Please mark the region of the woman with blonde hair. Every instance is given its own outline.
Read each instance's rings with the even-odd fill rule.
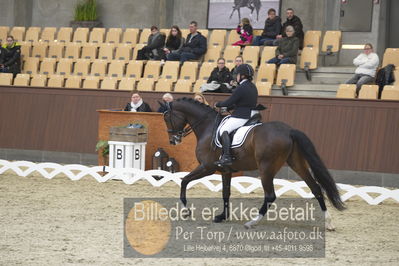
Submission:
[[[195,93],[194,97],[194,101],[195,100],[199,102],[203,103],[207,105],[209,105],[209,104],[206,99],[202,93]]]

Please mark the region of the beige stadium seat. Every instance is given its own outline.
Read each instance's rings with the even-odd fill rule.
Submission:
[[[151,32],[150,28],[144,28],[141,33],[140,35],[139,44],[147,44],[148,40],[149,35],[150,37]]]
[[[25,41],[33,42],[35,42],[39,41],[39,37],[41,29],[40,27],[29,27],[27,31],[26,30]]]
[[[118,79],[113,77],[106,77],[102,80],[100,88],[103,89],[115,90],[117,87],[117,85]]]
[[[163,67],[161,78],[166,79],[170,81],[175,82],[177,81],[179,72],[179,68],[180,66],[178,61],[166,61],[165,65]]]
[[[192,88],[192,82],[189,80],[178,80],[174,87],[174,92],[191,92]]]
[[[131,45],[131,47],[135,47],[138,41],[139,31],[139,29],[137,28],[127,28],[123,34],[122,41],[122,43],[126,43]]]
[[[138,61],[134,60],[129,62],[126,68],[126,74],[125,76],[129,78],[133,78],[136,80],[137,80],[141,79],[143,71],[143,61]]]
[[[340,85],[337,91],[336,97],[339,98],[355,98],[356,96],[356,85],[354,84],[340,84]]]
[[[229,63],[226,63],[225,65],[231,72],[232,70],[235,66],[235,63],[231,63],[233,62]]]
[[[82,81],[82,77],[80,76],[70,76],[66,79],[65,84],[65,88],[81,88]]]
[[[209,45],[218,46],[224,47],[225,45],[226,36],[227,34],[226,30],[213,30],[210,37],[209,41]]]
[[[309,47],[304,47],[301,54],[300,63],[300,68],[303,69],[315,69],[317,68],[318,60],[318,50],[317,48]]]
[[[32,43],[30,42],[19,42],[19,43],[21,46],[21,54],[22,58],[26,58],[31,56]]]
[[[204,57],[204,62],[217,62],[218,58],[222,57],[221,56],[222,47],[220,46],[209,46],[206,53]]]
[[[56,65],[56,59],[54,58],[44,58],[40,65],[40,69],[39,73],[45,75],[50,76],[48,75],[52,75],[55,73]]]
[[[40,40],[46,42],[54,42],[55,38],[56,31],[57,31],[56,27],[45,27],[41,33]]]
[[[62,75],[51,75],[48,80],[47,87],[54,87],[59,88],[64,87],[64,76]]]
[[[231,45],[236,42],[240,40],[240,36],[239,35],[235,29],[231,29],[233,30],[230,30],[228,38],[227,45]]]
[[[396,85],[394,86],[399,85],[399,67],[397,67],[394,72],[394,76],[395,80],[394,85]]]
[[[108,43],[112,43],[116,44],[120,43],[121,36],[122,34],[122,28],[110,28],[107,33],[105,42]]]
[[[295,64],[281,64],[279,68],[276,81],[276,84],[281,87],[284,95],[288,95],[288,92],[287,87],[292,86],[294,85],[296,66]]]
[[[140,91],[153,91],[155,80],[151,78],[144,78],[140,79],[137,85],[137,90]]]
[[[108,62],[112,60],[113,58],[114,50],[114,46],[116,46],[112,43],[103,43],[102,45],[101,43],[99,50],[98,59],[100,59],[108,61]]]
[[[259,82],[268,82],[272,84],[274,83],[274,80],[276,72],[276,65],[274,64],[262,64],[259,68],[257,72],[257,76],[256,81]]]
[[[57,41],[60,42],[68,43],[71,42],[73,29],[70,27],[61,27],[58,32],[57,35]]]
[[[341,38],[341,31],[326,31],[325,35],[324,35],[322,47],[322,52],[329,54],[338,52],[340,50]]]
[[[77,59],[75,65],[74,64],[74,69],[73,73],[74,75],[83,76],[87,76],[89,73],[90,64],[90,60],[86,59]]]
[[[34,42],[33,45],[31,55],[32,57],[36,57],[42,59],[46,57],[47,57],[48,43],[44,42]]]
[[[199,73],[198,80],[201,80],[206,82],[209,78],[213,69],[217,66],[216,63],[208,62],[204,62],[201,66]]]
[[[190,33],[189,29],[181,29],[182,35],[183,38],[187,39],[188,34]]]
[[[101,78],[106,76],[107,66],[107,61],[105,60],[97,59],[99,60],[94,60],[91,66],[90,75],[92,76],[96,76]],[[75,63],[75,67],[76,69],[76,65]]]
[[[81,56],[80,58],[84,59],[88,59],[88,60],[92,61],[97,58],[97,45],[92,43],[86,43],[82,45],[82,49]]]
[[[321,31],[306,31],[304,38],[304,47],[312,47],[317,49],[317,51],[319,51],[321,34]]]
[[[181,69],[180,76],[180,78],[178,79],[184,80],[188,80],[192,83],[194,83],[196,80],[198,68],[198,62],[193,62],[185,61]]]
[[[137,56],[138,50],[142,49],[145,45],[146,44],[137,44],[134,49],[133,51],[132,60],[136,60],[137,58]]]
[[[9,31],[9,27],[7,26],[0,26],[0,42],[5,43],[6,39],[7,36]]]
[[[359,99],[377,99],[378,97],[378,85],[362,85],[362,86],[359,92]]]
[[[30,86],[37,87],[45,87],[46,85],[47,80],[47,76],[46,75],[34,74],[31,76],[32,78],[30,82]]]
[[[88,76],[84,79],[82,88],[89,89],[98,89],[99,87],[100,82],[100,78],[95,76]]]
[[[250,64],[255,70],[258,64],[260,47],[258,46],[247,46],[244,48],[243,55],[244,63],[249,64]]]
[[[65,53],[64,57],[66,58],[73,59],[74,61],[79,58],[80,58],[81,44],[79,43],[66,43],[65,49]]]
[[[96,43],[100,44],[104,42],[105,30],[107,29],[103,28],[93,28],[90,33],[89,40],[90,43]]]
[[[258,94],[262,96],[269,95],[271,95],[272,83],[270,82],[263,82],[259,81],[255,83],[258,90]]]
[[[265,46],[261,54],[261,65],[263,64],[267,64],[268,61],[276,56],[276,51],[277,47],[273,46]]]
[[[159,79],[155,86],[155,91],[160,92],[169,92],[171,91],[173,82],[169,79]]]
[[[143,78],[151,78],[155,80],[155,81],[159,79],[161,67],[161,62],[159,61],[148,61],[145,67],[144,71]]]
[[[112,60],[109,66],[108,75],[110,77],[112,77],[118,79],[118,80],[122,78],[124,75],[125,62],[121,60]]]
[[[399,86],[384,86],[381,97],[382,100],[394,100],[399,101]]]
[[[131,53],[132,49],[130,44],[118,44],[116,48],[115,55],[115,59],[118,60],[122,60],[126,63],[128,63],[130,61]]]
[[[389,64],[393,64],[396,66],[396,70],[398,70],[399,68],[399,48],[387,48],[384,53],[382,67],[384,67]],[[396,81],[398,81],[399,79],[398,74],[396,77],[395,75]]]
[[[125,77],[124,79],[123,77],[119,83],[118,89],[121,90],[127,90],[131,91],[134,90],[135,87],[136,79],[132,78],[127,78]]]
[[[39,58],[33,57],[27,57],[24,62],[23,73],[31,74],[35,74],[38,73],[39,63]]]
[[[17,74],[17,75],[14,79],[14,86],[29,86],[30,79],[30,75],[28,74]]]
[[[61,58],[63,58],[63,55],[65,46],[63,42],[52,42],[49,44],[48,53],[48,57],[50,58],[54,58],[58,60]]]
[[[57,66],[56,74],[67,76],[71,75],[72,71],[73,61],[72,59],[62,58],[61,58],[58,63]]]
[[[12,85],[13,81],[13,74],[11,73],[0,73],[0,85],[4,86],[5,85]]]
[[[14,40],[18,42],[23,41],[24,41],[25,29],[26,31],[25,27],[13,27],[10,32],[9,35],[13,36]]]
[[[204,84],[208,82],[205,80],[200,80],[200,79],[196,81],[193,86],[193,92],[200,92],[200,87]]]
[[[170,29],[168,28],[162,28],[164,29],[160,29],[160,32],[164,34],[166,35],[164,36],[168,36],[170,32]]]
[[[263,31],[263,29],[254,29],[253,32],[254,37],[255,36],[259,36],[262,35]]]
[[[207,29],[198,29],[197,31],[201,33],[205,38],[208,38],[209,32],[209,30]]]
[[[226,63],[234,63],[236,57],[240,55],[240,47],[238,46],[227,45],[224,51],[223,57],[226,61]]]
[[[89,28],[82,28],[80,27],[75,29],[73,36],[73,42],[83,43],[87,43],[88,38],[89,34]]]

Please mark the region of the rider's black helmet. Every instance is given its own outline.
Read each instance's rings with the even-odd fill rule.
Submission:
[[[251,80],[254,74],[254,69],[248,64],[242,64],[238,66],[236,70],[236,73],[241,75],[245,75],[245,77]]]

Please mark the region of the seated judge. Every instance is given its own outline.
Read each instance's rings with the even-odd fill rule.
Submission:
[[[137,91],[134,91],[132,94],[131,98],[131,102],[127,103],[126,108],[125,106],[124,111],[137,112],[152,112],[152,111],[149,105],[143,101],[141,97]]]

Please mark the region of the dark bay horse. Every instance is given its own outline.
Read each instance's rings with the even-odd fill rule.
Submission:
[[[275,201],[276,197],[273,182],[273,178],[285,162],[304,180],[317,200],[326,217],[326,229],[333,230],[330,217],[327,211],[322,190],[324,190],[332,205],[339,210],[344,210],[344,206],[335,183],[316,151],[314,146],[310,140],[303,132],[294,129],[284,123],[275,121],[276,122],[268,122],[253,128],[242,147],[233,149],[232,153],[235,158],[232,168],[239,171],[258,169],[265,195],[263,204],[259,210],[259,216],[254,220],[248,222],[244,225],[249,228],[259,222],[266,213],[269,205]],[[164,114],[164,119],[168,129],[170,144],[177,145],[191,129],[197,138],[196,156],[200,165],[182,179],[180,199],[184,206],[187,206],[186,189],[189,182],[213,174],[217,171],[222,172],[223,196],[224,205],[223,212],[215,217],[214,222],[220,222],[229,217],[229,208],[230,188],[232,173],[213,164],[221,154],[221,149],[213,150],[211,145],[214,125],[217,112],[209,106],[187,98],[181,98],[164,107],[168,109]],[[313,176],[309,171],[308,164],[312,170]]]
[[[251,17],[253,13],[255,9],[256,10],[257,16],[256,21],[260,20],[259,19],[259,14],[261,6],[261,1],[259,0],[235,0],[232,12],[229,18],[231,19],[235,11],[237,11],[239,20],[239,23],[241,23],[241,15],[240,8],[245,7],[249,8],[251,11]]]

